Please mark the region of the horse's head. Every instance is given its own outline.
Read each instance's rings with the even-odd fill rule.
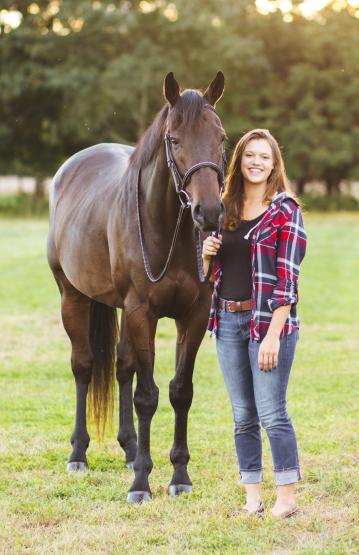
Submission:
[[[216,103],[223,94],[224,86],[224,76],[220,71],[215,78],[208,87],[203,95],[195,90],[187,90],[180,94],[179,86],[172,73],[167,74],[164,83],[164,94],[170,106],[166,124],[166,142],[167,158],[172,167],[176,188],[185,192],[180,192],[181,199],[188,198],[191,206],[192,217],[195,225],[204,231],[218,230],[223,217],[223,205],[221,201],[221,190],[224,178],[224,147],[225,133],[220,120],[214,109]]]

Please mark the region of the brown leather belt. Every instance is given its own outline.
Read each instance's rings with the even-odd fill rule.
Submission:
[[[219,309],[222,309],[228,312],[233,312],[246,311],[251,310],[251,299],[242,301],[236,301],[221,299],[220,297],[219,302]]]

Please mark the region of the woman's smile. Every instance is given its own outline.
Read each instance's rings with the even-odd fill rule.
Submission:
[[[244,180],[250,183],[258,184],[259,183],[266,182],[270,175],[274,165],[273,155],[271,147],[266,139],[254,139],[249,141],[244,150],[241,162],[241,170]]]

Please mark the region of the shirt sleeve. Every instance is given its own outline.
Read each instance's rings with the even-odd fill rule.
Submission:
[[[301,211],[297,204],[293,209],[294,203],[291,203],[291,207],[286,207],[285,221],[278,232],[277,254],[276,265],[277,282],[271,296],[268,300],[268,305],[271,312],[281,306],[297,304],[299,298],[298,291],[298,281],[300,265],[305,255],[307,238],[304,228]]]

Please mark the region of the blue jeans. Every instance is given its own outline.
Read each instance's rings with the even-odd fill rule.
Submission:
[[[277,366],[270,372],[260,371],[258,364],[258,355],[260,343],[250,340],[249,331],[251,312],[227,312],[219,310],[219,325],[216,342],[218,359],[232,406],[234,421],[234,436],[242,483],[252,484],[262,482],[262,448],[260,422],[265,429],[270,443],[274,467],[276,484],[283,485],[294,483],[300,479],[299,463],[295,431],[286,410],[286,390],[298,336],[298,331],[281,338]]]

